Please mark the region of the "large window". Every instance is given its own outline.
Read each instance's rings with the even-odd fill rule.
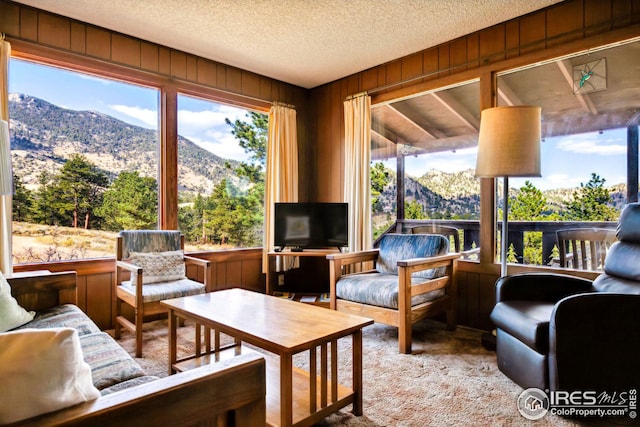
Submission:
[[[262,247],[264,211],[264,179],[268,117],[266,115],[180,94],[178,98],[178,146],[179,226],[186,238],[186,249],[201,250],[234,247]]]
[[[398,219],[427,221],[434,220],[462,221],[479,219],[479,184],[474,175],[480,115],[479,102],[479,83],[474,81],[421,94],[410,98],[372,107],[372,165],[371,169],[373,204],[374,237],[378,236]],[[398,218],[397,194],[399,181],[396,176],[403,173],[404,218]],[[467,248],[475,243],[469,240]]]
[[[510,227],[510,250],[509,261],[529,264],[558,265],[558,249],[554,234],[557,228],[589,227],[614,228],[621,210],[628,201],[627,186],[629,179],[637,184],[638,177],[628,175],[626,159],[638,159],[636,130],[636,148],[631,151],[628,137],[631,128],[637,128],[640,118],[640,41],[630,43],[554,60],[501,74],[498,78],[498,105],[536,105],[542,108],[541,178],[510,178],[509,183],[509,220],[515,222]],[[522,240],[518,241],[511,235],[511,231],[522,232]]]
[[[122,229],[157,228],[158,128],[158,90],[15,59],[11,59],[9,74],[9,99],[11,146],[15,191],[13,202],[13,256],[15,264],[113,256],[116,232]]]

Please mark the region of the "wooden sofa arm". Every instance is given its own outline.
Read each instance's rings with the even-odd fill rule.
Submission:
[[[216,420],[219,414],[222,421],[231,420],[232,425],[255,427],[263,427],[266,422],[266,374],[264,357],[256,352],[252,352],[157,380],[152,382],[116,392],[82,404],[48,414],[43,415],[12,425],[19,426],[102,426],[137,427],[143,425],[189,426],[196,425],[217,425]]]

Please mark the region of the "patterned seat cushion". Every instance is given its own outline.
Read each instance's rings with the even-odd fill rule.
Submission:
[[[390,233],[383,236],[380,241],[378,259],[376,262],[376,269],[379,273],[388,274],[398,274],[398,269],[397,262],[401,260],[430,257],[434,256],[447,254],[449,250],[449,240],[444,236],[440,235],[418,234],[396,234]],[[421,277],[426,279],[430,279],[444,275],[446,270],[444,267],[436,269],[430,269],[414,273],[411,277]]]
[[[373,273],[365,273],[342,276],[336,285],[336,295],[338,298],[360,303],[372,305],[394,309],[398,309],[398,276],[394,274]],[[444,295],[444,289],[439,289],[428,293],[412,297],[412,306],[434,300]],[[413,277],[412,284],[424,282],[424,278],[419,278]]]
[[[32,328],[38,328],[70,327],[77,330],[80,337],[90,334],[99,333],[100,329],[95,324],[79,307],[69,304],[65,304],[38,312],[33,320],[24,325],[15,329]]]
[[[104,396],[121,390],[155,381],[160,377],[146,375],[144,376],[138,377],[119,383],[113,385],[104,389],[100,390],[102,396]]]
[[[121,347],[115,342],[111,336],[104,332],[97,333],[86,335],[80,337],[80,342],[85,361],[91,366],[92,375],[94,386],[100,390],[132,379],[145,376],[144,372],[138,363]]]
[[[186,278],[176,281],[164,282],[149,284],[143,286],[143,302],[148,302],[159,301],[167,299],[199,294],[206,292],[205,291],[205,285],[201,283]],[[130,281],[125,281],[118,287],[121,289],[135,296],[136,288],[131,283]]]

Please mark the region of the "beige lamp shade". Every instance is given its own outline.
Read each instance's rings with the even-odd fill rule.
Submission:
[[[541,130],[541,108],[534,106],[510,106],[490,108],[482,111],[479,136],[477,161],[475,173],[476,177],[532,177],[541,176],[540,148]]]

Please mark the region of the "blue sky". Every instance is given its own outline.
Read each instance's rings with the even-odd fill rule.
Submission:
[[[9,92],[28,94],[65,108],[76,110],[95,110],[129,123],[151,129],[157,129],[158,90],[142,87],[45,66],[36,65],[24,61],[12,59],[10,63],[9,76]],[[178,133],[219,156],[227,159],[246,160],[247,156],[230,132],[231,127],[225,123],[225,118],[246,120],[246,110],[185,96],[178,96]]]
[[[535,186],[542,190],[579,187],[581,183],[588,182],[593,172],[605,179],[605,187],[626,182],[626,172],[627,128],[621,128],[598,133],[578,134],[565,137],[548,138],[541,143],[541,178],[509,178],[509,187],[520,188],[528,179]],[[406,174],[417,177],[432,169],[453,172],[475,168],[477,148],[471,148],[448,152],[434,153],[426,155],[407,157],[405,161]],[[389,168],[395,168],[396,158],[384,162]]]
[[[157,125],[158,92],[154,89],[141,87],[12,59],[10,63],[9,86],[10,92],[26,93],[63,107],[76,110],[96,110],[132,124],[154,129]],[[606,186],[626,182],[626,129],[607,130],[601,133],[580,134],[559,138],[547,138],[542,144],[542,178],[513,178],[509,180],[510,186],[519,187],[528,179],[539,189],[572,188],[589,181],[592,171],[606,179]],[[238,160],[246,160],[247,156],[230,133],[230,127],[225,122],[225,118],[232,120],[245,119],[246,110],[179,95],[178,104],[179,134],[221,157]],[[420,176],[430,169],[435,169],[452,172],[475,168],[476,148],[406,158],[406,170],[409,175]],[[384,163],[395,169],[395,158]]]

